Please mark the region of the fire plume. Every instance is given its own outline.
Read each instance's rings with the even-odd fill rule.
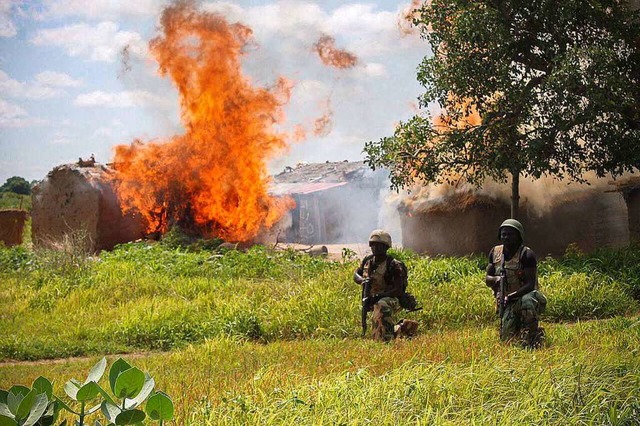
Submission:
[[[317,118],[314,122],[314,135],[323,137],[328,135],[332,129],[332,122],[333,112],[331,108],[331,99],[327,98],[324,102],[324,109],[325,111],[321,117]]]
[[[404,37],[417,34],[419,33],[419,28],[413,25],[413,20],[420,17],[420,9],[426,1],[422,0],[412,0],[410,4],[405,5],[401,10],[398,17],[397,25],[401,35]]]
[[[144,143],[136,141],[129,145],[118,145],[115,150],[116,188],[123,210],[139,212],[148,222],[148,232],[164,232],[173,224],[203,235],[220,237],[229,241],[247,241],[253,239],[262,229],[271,227],[293,204],[292,200],[272,198],[267,192],[268,178],[266,161],[287,146],[288,135],[276,132],[273,127],[284,120],[283,106],[288,102],[292,84],[281,77],[271,89],[253,87],[241,71],[241,60],[246,44],[251,41],[252,29],[240,24],[229,24],[221,15],[198,11],[193,1],[178,1],[164,9],[161,19],[161,34],[150,42],[150,51],[158,62],[160,76],[169,76],[179,91],[182,121],[186,132],[161,143]]]
[[[335,38],[325,34],[321,36],[319,40],[313,45],[320,58],[325,65],[342,69],[353,68],[358,62],[357,56],[345,50],[337,49]]]

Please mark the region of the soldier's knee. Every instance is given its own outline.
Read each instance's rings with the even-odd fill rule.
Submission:
[[[392,308],[386,303],[382,301],[380,301],[375,304],[374,305],[374,314],[377,310],[381,315],[386,316],[391,315],[393,312]]]
[[[534,309],[523,309],[521,312],[521,318],[523,323],[526,324],[530,324],[535,322],[538,320],[538,316],[536,310]]]

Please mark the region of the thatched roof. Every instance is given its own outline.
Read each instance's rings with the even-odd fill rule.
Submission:
[[[615,181],[609,182],[611,185],[615,185],[616,191],[623,192],[629,192],[640,189],[640,176],[636,175]]]
[[[371,171],[369,167],[362,161],[354,162],[345,161],[339,162],[327,162],[323,163],[300,163],[294,167],[287,167],[280,173],[272,177],[275,184],[288,183],[315,182],[349,182],[358,180],[363,178],[366,173]]]
[[[493,208],[505,203],[502,201],[493,197],[473,191],[464,191],[460,192],[456,192],[437,197],[425,199],[415,198],[406,198],[401,204],[400,209],[406,212],[416,214],[448,214],[462,212],[474,208]]]

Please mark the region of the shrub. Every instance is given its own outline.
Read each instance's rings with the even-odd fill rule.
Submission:
[[[105,391],[99,384],[108,363],[103,357],[90,371],[84,383],[72,378],[65,384],[64,390],[68,398],[68,403],[53,394],[53,386],[49,380],[41,376],[34,381],[31,389],[20,385],[13,386],[8,391],[0,390],[0,424],[4,426],[14,426],[54,425],[63,409],[79,418],[75,424],[84,426],[87,417],[100,411],[110,425],[120,425],[139,424],[148,417],[162,425],[164,421],[172,420],[174,409],[172,399],[162,392],[154,391],[155,383],[153,378],[120,358],[112,364],[108,377],[112,395]],[[146,400],[146,406],[144,411],[139,408]],[[94,425],[101,425],[101,422],[96,420]],[[59,425],[67,425],[66,420]]]

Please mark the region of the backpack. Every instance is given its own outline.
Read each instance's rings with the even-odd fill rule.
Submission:
[[[414,295],[406,291],[408,284],[408,271],[405,264],[401,261],[389,256],[387,256],[386,262],[385,281],[390,282],[392,278],[393,262],[399,265],[402,271],[402,294],[399,298],[400,307],[410,312],[422,309],[423,308],[417,306],[418,304]],[[362,265],[364,265],[373,258],[373,255],[369,255],[363,259]]]

